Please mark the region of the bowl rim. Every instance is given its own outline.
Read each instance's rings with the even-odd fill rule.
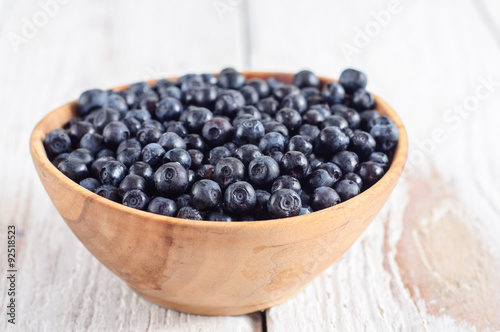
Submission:
[[[328,208],[303,215],[285,218],[250,221],[220,222],[215,222],[204,220],[194,220],[165,216],[132,208],[97,195],[73,181],[57,169],[48,158],[43,145],[43,140],[47,133],[42,129],[49,119],[55,117],[60,113],[65,113],[69,109],[75,112],[76,99],[59,107],[44,116],[33,129],[30,139],[30,151],[33,159],[38,161],[42,168],[42,172],[47,172],[63,184],[68,186],[78,194],[99,204],[109,209],[132,214],[138,218],[151,220],[159,223],[172,224],[181,227],[205,228],[217,232],[230,232],[236,228],[253,229],[287,228],[299,224],[317,223],[315,214],[324,213],[334,214],[344,209],[349,205],[356,206],[369,197],[381,195],[387,186],[390,186],[394,179],[398,180],[402,173],[408,155],[408,142],[407,133],[401,119],[391,106],[378,96],[372,93],[375,99],[377,109],[390,118],[397,126],[400,132],[399,139],[394,152],[391,165],[382,178],[369,188],[358,195],[344,202]],[[266,79],[270,77],[291,78],[295,73],[275,72],[241,71],[247,79],[256,78]],[[338,80],[328,77],[318,76],[322,84]],[[120,86],[110,89],[116,91],[126,89],[130,84]],[[152,86],[158,79],[147,81]],[[179,77],[169,77],[165,79],[175,80]]]

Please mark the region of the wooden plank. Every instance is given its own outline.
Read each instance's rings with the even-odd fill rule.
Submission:
[[[83,3],[72,1],[60,8],[58,13],[16,52],[7,37],[8,32],[20,33],[23,17],[30,18],[41,10],[37,2],[17,2],[10,5],[2,4],[0,50],[0,117],[2,125],[0,132],[0,151],[3,157],[0,166],[0,183],[1,239],[5,245],[7,225],[16,225],[18,238],[17,323],[15,327],[7,323],[4,310],[0,316],[0,330],[19,328],[28,331],[117,331],[121,330],[154,331],[261,331],[261,314],[233,317],[207,317],[182,314],[161,308],[139,298],[120,280],[104,267],[89,253],[72,233],[54,208],[36,176],[28,150],[29,135],[36,122],[52,109],[78,96],[83,90],[94,87],[104,88],[137,80],[194,71],[218,70],[227,65],[243,66],[243,59],[239,25],[239,12],[228,12],[221,21],[211,2],[188,3],[155,1],[141,4],[131,1],[95,2]],[[8,298],[2,281],[0,291],[2,303]],[[6,255],[0,255],[0,267],[6,268]],[[193,23],[199,20],[210,26],[210,30]],[[232,44],[232,48],[225,48],[226,43]]]
[[[494,236],[500,232],[499,180],[495,173],[499,169],[500,159],[487,142],[494,140],[494,126],[500,122],[497,106],[500,101],[499,85],[483,83],[489,80],[500,82],[499,48],[492,34],[471,2],[401,2],[401,12],[391,16],[390,23],[363,44],[356,41],[360,32],[376,22],[373,13],[388,9],[388,1],[372,1],[369,8],[343,3],[311,2],[291,6],[283,1],[266,2],[250,1],[250,25],[260,27],[252,32],[251,69],[263,69],[296,71],[302,68],[309,68],[325,76],[337,76],[342,68],[352,66],[364,69],[370,77],[369,88],[388,101],[400,114],[407,125],[410,141],[410,157],[407,171],[388,203],[365,233],[344,256],[294,299],[267,311],[268,331],[306,330],[316,331],[401,330],[441,330],[452,331],[500,329],[500,299],[498,294],[500,246]],[[340,47],[343,42],[355,46],[359,52],[347,57]],[[436,133],[445,135],[443,140],[435,139]]]

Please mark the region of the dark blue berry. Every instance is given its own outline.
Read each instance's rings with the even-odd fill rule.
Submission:
[[[331,162],[339,166],[343,174],[354,172],[357,168],[359,162],[359,158],[357,154],[351,151],[341,151],[336,154],[332,157]]]
[[[207,108],[194,106],[190,106],[181,116],[181,121],[183,121],[186,128],[191,132],[200,132],[207,121],[212,120],[213,116],[212,112]]]
[[[266,133],[259,143],[259,148],[264,154],[268,155],[272,152],[274,151],[278,151],[282,152],[285,150],[285,146],[286,140],[284,136],[279,133],[275,132],[268,132],[270,133]]]
[[[272,120],[262,124],[264,125],[265,133],[269,133],[274,132],[281,134],[283,137],[287,138],[289,135],[289,131],[287,127],[282,123],[277,121]]]
[[[241,161],[233,157],[228,157],[220,160],[215,166],[213,177],[216,182],[224,189],[228,187],[231,184],[244,179],[245,177],[245,167]]]
[[[271,187],[271,193],[273,193],[278,190],[283,189],[289,189],[293,190],[299,194],[300,195],[302,191],[302,188],[299,180],[294,177],[286,175],[282,175],[277,178],[273,183]]]
[[[259,120],[262,118],[262,114],[260,112],[256,107],[251,105],[247,105],[240,109],[237,113],[237,117],[240,116],[245,115],[249,115],[255,119]]]
[[[389,161],[388,157],[385,153],[381,152],[374,152],[368,157],[368,161],[372,161],[379,164],[383,167],[385,168],[389,163]]]
[[[311,207],[306,205],[302,205],[302,208],[300,210],[299,215],[303,215],[308,214],[313,212],[312,208]]]
[[[268,205],[268,211],[272,217],[277,218],[281,218],[290,217],[298,215],[302,206],[300,196],[294,190],[288,189],[281,189],[276,191],[271,195],[267,205]]]
[[[95,192],[96,189],[101,186],[101,185],[100,181],[94,178],[90,177],[84,179],[79,182],[80,186],[81,186],[93,192]]]
[[[204,156],[204,155],[201,151],[194,149],[189,149],[188,152],[190,154],[191,160],[191,167],[196,170],[197,169],[203,164]]]
[[[186,206],[179,209],[177,214],[177,218],[193,220],[203,220],[203,217],[200,211],[190,206]]]
[[[136,139],[144,146],[150,143],[154,143],[158,142],[162,134],[161,130],[156,127],[152,125],[145,125],[137,132]]]
[[[85,134],[95,132],[95,130],[93,126],[90,122],[84,121],[80,121],[73,123],[70,125],[68,133],[73,142],[74,143],[78,143]]]
[[[67,159],[59,163],[58,168],[62,173],[75,182],[79,183],[82,180],[88,177],[89,173],[88,169],[86,165],[82,160],[78,159]]]
[[[240,122],[235,128],[234,136],[234,140],[237,145],[252,144],[257,144],[260,140],[265,134],[265,129],[263,125],[259,120],[253,119],[247,119]]]
[[[147,183],[145,179],[137,175],[130,174],[126,176],[125,176],[123,180],[120,183],[118,187],[118,192],[120,196],[121,197],[125,197],[124,196],[128,191],[132,190],[137,189],[137,190],[146,191],[147,187]]]
[[[283,156],[280,162],[280,168],[284,174],[293,176],[299,179],[303,179],[311,173],[311,169],[307,157],[303,153],[296,151],[287,151]]]
[[[132,139],[129,139],[120,143],[117,148],[116,151],[117,154],[121,153],[123,151],[128,148],[141,149],[142,149],[142,146],[140,142],[135,138],[130,138]]]
[[[188,131],[187,130],[184,126],[182,122],[178,121],[167,121],[163,123],[165,128],[165,132],[169,132],[174,133],[181,137],[182,138],[186,137],[188,135]]]
[[[322,169],[315,169],[304,181],[304,187],[310,192],[319,187],[332,187],[336,181],[326,170]]]
[[[134,137],[142,126],[141,122],[135,118],[133,117],[129,117],[131,118],[126,118],[122,120],[123,124],[125,124],[129,130],[130,132],[130,136]]]
[[[307,109],[308,104],[306,99],[301,93],[298,92],[289,94],[282,99],[281,104],[281,108],[289,108],[293,109],[297,111],[301,114],[305,112]]]
[[[137,209],[141,210],[145,210],[146,209],[148,205],[150,200],[148,196],[143,192],[140,190],[135,189],[127,192],[124,196],[122,201],[123,205],[131,207]]]
[[[363,159],[365,159],[373,153],[376,147],[376,142],[374,138],[369,133],[362,131],[356,131],[351,139],[350,144],[350,149],[355,152]]]
[[[361,178],[363,183],[363,188],[365,189],[370,187],[374,184],[381,179],[385,172],[383,166],[377,163],[370,161],[368,161],[360,164],[357,173]]]
[[[352,100],[352,104],[355,109],[359,111],[370,110],[368,109],[373,109],[375,105],[375,100],[372,94],[367,91],[364,89],[358,89],[353,93]]]
[[[67,152],[59,154],[52,160],[52,164],[56,167],[58,167],[59,163],[65,160],[66,160],[69,155],[69,153]]]
[[[348,124],[351,129],[355,129],[359,128],[361,121],[361,119],[359,113],[355,110],[344,105],[333,105],[331,108],[332,113],[335,115],[341,116],[345,119],[347,120]]]
[[[324,187],[319,187],[315,189],[312,195],[311,200],[311,206],[314,211],[316,211],[330,207],[339,204],[341,200],[337,192],[332,188],[322,186]]]
[[[222,88],[229,89],[239,90],[245,83],[245,76],[235,71],[230,71],[232,72],[228,72],[222,73],[219,77],[219,84]]]
[[[169,199],[160,196],[152,199],[148,205],[147,210],[148,211],[160,215],[173,217],[176,216],[177,212],[177,206],[175,202],[173,200]]]
[[[360,118],[360,128],[364,130],[368,130],[368,123],[374,119],[381,117],[381,114],[376,110],[367,110],[360,113],[359,112]]]
[[[151,119],[149,120],[145,120],[142,124],[142,126],[150,125],[154,126],[160,130],[163,134],[165,132],[165,128],[162,123],[157,120]]]
[[[288,151],[298,151],[302,153],[306,156],[308,156],[312,153],[313,149],[312,139],[308,136],[296,135],[291,138],[288,144]]]
[[[127,167],[129,167],[136,162],[140,160],[141,156],[141,149],[135,148],[126,148],[126,149],[117,154],[117,155],[116,159]]]
[[[163,134],[162,134],[158,140],[157,143],[161,145],[164,149],[166,151],[177,148],[184,149],[188,148],[187,147],[186,142],[177,134],[173,132],[167,132]]]
[[[320,131],[320,135],[317,137],[316,150],[317,151],[325,155],[332,155],[338,152],[346,149],[349,143],[349,139],[342,131],[339,127],[333,126],[331,127],[327,127]]]
[[[298,130],[302,123],[302,118],[299,112],[294,109],[290,108],[282,108],[277,112],[275,117],[276,121],[282,123],[286,126],[289,131],[293,132],[297,130]]]
[[[191,188],[192,203],[195,208],[202,210],[213,208],[217,206],[221,200],[222,196],[221,188],[217,182],[206,179],[197,181]]]
[[[116,155],[115,151],[114,151],[110,149],[105,148],[105,149],[100,150],[95,156],[96,159],[101,157],[106,156],[113,157],[113,159]]]
[[[229,222],[233,221],[232,217],[225,212],[224,211],[223,209],[215,209],[217,210],[210,211],[207,216],[207,220],[209,221],[222,222]]]
[[[342,179],[344,180],[339,181],[335,184],[334,188],[340,197],[342,201],[345,201],[353,197],[357,196],[360,192],[360,188],[357,183],[351,180],[346,179]]]
[[[266,97],[268,98],[261,99],[256,105],[257,108],[260,112],[274,116],[279,108],[280,103],[274,98],[272,97]]]
[[[333,163],[329,162],[325,162],[316,168],[326,170],[335,181],[337,181],[341,178],[343,173],[339,166]]]
[[[270,90],[269,86],[266,81],[265,81],[261,79],[251,79],[247,81],[248,85],[253,87],[257,92],[259,96],[259,98],[265,98],[270,95]]]
[[[249,163],[256,158],[263,156],[260,150],[256,145],[250,144],[246,144],[241,146],[236,150],[234,157],[235,157],[241,161],[242,161],[245,166],[248,166]]]
[[[259,100],[259,95],[257,91],[252,86],[248,85],[241,87],[240,91],[244,97],[246,105],[255,105]]]
[[[354,69],[349,68],[344,70],[341,74],[339,78],[339,82],[344,88],[347,93],[352,93],[356,90],[361,88],[365,88],[367,84],[367,79],[366,75],[362,72]]]
[[[231,153],[230,152],[227,148],[222,146],[218,146],[209,151],[207,160],[210,164],[215,165],[222,159],[224,158],[231,157]]]
[[[118,202],[120,201],[120,197],[118,193],[118,189],[114,186],[110,185],[103,185],[99,187],[95,190],[96,194],[105,198],[113,201]]]
[[[102,108],[98,110],[97,110],[94,117],[93,122],[94,127],[100,132],[104,129],[106,125],[112,122],[119,121],[120,119],[120,113],[117,111],[113,109],[109,108]]]
[[[363,182],[361,178],[358,174],[354,173],[347,173],[341,178],[344,180],[350,180],[354,182],[361,188],[363,188]]]
[[[282,84],[273,89],[273,96],[279,101],[280,101],[286,96],[292,93],[300,93],[300,89],[296,86],[291,84]]]
[[[225,206],[230,213],[238,214],[240,215],[252,211],[256,204],[256,194],[254,188],[247,182],[243,181],[239,181],[232,184],[226,189],[224,197]]]
[[[125,118],[125,119],[130,118],[134,118],[140,122],[142,124],[144,121],[149,120],[152,118],[150,113],[148,111],[141,109],[133,109],[135,110],[130,110],[126,113]]]
[[[133,175],[137,175],[145,179],[149,186],[153,185],[154,179],[153,180],[154,172],[154,171],[152,167],[148,164],[142,161],[139,161],[130,166],[129,170],[129,174]]]
[[[319,111],[316,109],[311,109],[307,111],[302,115],[303,122],[304,124],[308,124],[316,126],[321,124],[325,119],[324,114]]]
[[[128,110],[128,105],[125,99],[122,95],[116,93],[112,93],[107,96],[107,100],[106,101],[103,105],[103,107],[108,107],[116,110],[121,114],[119,115],[124,116]]]
[[[342,103],[345,97],[345,91],[344,87],[340,84],[336,82],[330,82],[326,84],[325,84],[322,89],[321,94],[324,100],[330,105],[338,104]]]
[[[155,110],[155,114],[156,118],[160,121],[177,120],[182,112],[183,108],[182,103],[177,99],[170,97],[168,97],[161,100],[157,105]]]
[[[231,90],[226,90],[218,97],[215,103],[214,110],[214,114],[223,115],[233,118],[237,114],[238,110],[245,106],[245,99],[243,95],[239,91]]]
[[[112,148],[116,147],[122,142],[126,140],[130,137],[130,131],[128,127],[122,122],[115,121],[108,124],[104,127],[103,134],[104,143],[108,146]]]
[[[128,90],[117,91],[116,94],[117,94],[124,98],[125,101],[129,109],[130,109],[136,106],[137,102],[137,96],[131,91],[127,89]]]
[[[184,194],[179,196],[178,196],[176,200],[176,204],[178,208],[179,209],[184,207],[191,206],[192,202],[192,196],[189,194]]]
[[[395,124],[391,123],[386,125],[384,124],[378,124],[372,127],[370,133],[376,141],[376,148],[378,151],[387,152],[393,148],[397,143],[399,136],[399,129]]]
[[[280,170],[279,165],[274,159],[268,156],[263,156],[254,159],[249,163],[248,168],[248,177],[251,183],[256,186],[263,186],[271,184],[280,174]]]
[[[95,159],[90,168],[91,173],[94,177],[99,178],[99,175],[102,168],[106,163],[110,161],[115,160],[116,159],[110,156],[104,156]]]
[[[100,171],[99,176],[101,183],[117,187],[120,183],[125,177],[127,173],[127,167],[122,163],[118,161],[111,160],[102,166]]]
[[[184,139],[185,144],[187,149],[196,149],[205,152],[206,148],[206,143],[202,137],[200,135],[196,134],[188,134]]]
[[[319,135],[321,131],[320,130],[317,126],[308,124],[303,124],[299,129],[298,134],[304,136],[309,136],[311,139],[316,140],[316,139]]]
[[[102,107],[106,101],[108,96],[106,92],[102,90],[96,89],[92,89],[94,90],[89,90],[82,93],[79,98],[77,102],[77,109],[79,114],[83,116],[88,114],[92,111]]]
[[[257,189],[256,191],[255,189],[256,197],[256,203],[253,214],[259,219],[262,220],[266,219],[270,219],[270,216],[268,212],[267,205],[271,195],[270,193],[264,190]]]
[[[139,98],[139,108],[149,112],[151,114],[155,114],[156,107],[159,100],[158,96],[155,94],[147,94],[149,95],[145,95],[141,98]]]
[[[151,86],[146,82],[138,82],[131,84],[128,89],[132,92],[138,97],[140,97],[144,95],[153,91]]]
[[[45,137],[44,142],[44,146],[49,155],[57,155],[68,151],[71,147],[71,141],[70,137],[65,130],[61,129],[54,129]]]
[[[188,174],[187,170],[178,163],[174,162],[171,162],[164,164],[157,169],[154,175],[154,182],[155,186],[159,193],[167,197],[175,197],[185,192],[187,188],[189,183]]]
[[[325,119],[321,126],[323,128],[331,127],[334,126],[338,127],[342,130],[343,130],[349,127],[349,125],[346,119],[341,116],[337,115],[331,115]]]
[[[73,151],[68,155],[67,159],[77,159],[83,161],[87,167],[90,167],[94,161],[94,157],[93,156],[88,149],[80,148]]]
[[[310,87],[318,87],[320,83],[319,78],[312,72],[308,70],[302,70],[295,74],[292,79],[292,84],[299,87],[299,88]]]
[[[219,117],[215,117],[205,123],[202,129],[202,135],[206,142],[210,145],[220,145],[224,143],[232,138],[233,131],[233,127],[231,123],[227,120],[223,118]]]
[[[213,174],[215,170],[215,166],[210,164],[204,164],[197,168],[195,172],[196,178],[196,179],[200,180],[201,179],[211,179]]]
[[[163,159],[163,163],[167,163],[176,162],[178,163],[187,170],[191,167],[191,157],[188,151],[183,149],[171,149],[164,154]]]
[[[165,153],[165,151],[161,145],[157,143],[152,143],[148,144],[142,149],[141,154],[141,160],[149,164],[153,167],[155,168],[162,164],[163,157]]]

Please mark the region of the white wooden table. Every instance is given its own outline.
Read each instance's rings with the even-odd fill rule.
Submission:
[[[0,5],[0,168],[1,303],[0,330],[47,331],[385,331],[500,331],[500,150],[499,143],[500,105],[500,4],[497,0],[391,1],[378,0],[369,2],[229,0],[192,1],[44,1],[53,5],[45,7],[34,1],[2,1]],[[386,99],[398,111],[407,126],[411,146],[407,170],[386,206],[352,248],[339,260],[296,297],[265,312],[236,317],[205,317],[178,313],[155,306],[137,296],[84,248],[59,216],[37,178],[28,151],[28,137],[36,122],[52,109],[77,97],[81,91],[94,87],[105,88],[135,81],[189,72],[216,71],[229,65],[248,70],[296,71],[305,67],[325,76],[337,76],[345,66],[361,67],[369,76],[369,89]],[[17,226],[17,306],[16,327],[6,322],[7,283],[5,278],[7,225]]]

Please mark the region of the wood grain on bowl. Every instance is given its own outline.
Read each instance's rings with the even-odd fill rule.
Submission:
[[[46,157],[42,140],[50,130],[60,127],[76,114],[76,103],[72,102],[57,109],[44,118],[34,129],[30,145],[35,167],[46,190],[55,206],[68,225],[90,252],[141,296],[161,306],[183,312],[207,315],[237,315],[265,309],[280,303],[293,296],[341,256],[356,240],[381,209],[401,175],[407,156],[407,136],[401,120],[390,106],[376,96],[377,110],[390,117],[400,130],[400,136],[390,169],[382,179],[364,193],[342,204],[306,215],[283,219],[249,222],[222,223],[186,220],[161,216],[129,208],[101,197],[76,184],[57,170]],[[287,82],[291,82],[292,74],[245,72],[247,78],[267,78],[273,76]],[[323,83],[332,79],[321,78]]]

